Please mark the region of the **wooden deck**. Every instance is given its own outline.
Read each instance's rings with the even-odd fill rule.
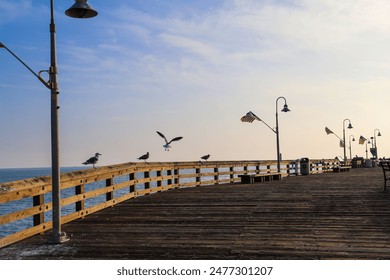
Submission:
[[[353,169],[349,172],[337,173],[327,173],[305,176],[288,177],[283,180],[250,184],[229,184],[172,190],[137,198],[67,224],[62,229],[72,238],[68,242],[58,245],[47,244],[48,234],[36,236],[4,248],[0,250],[0,259],[390,259],[390,193],[383,191],[383,177],[381,168]]]

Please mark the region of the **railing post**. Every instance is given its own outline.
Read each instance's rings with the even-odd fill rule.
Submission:
[[[214,184],[218,185],[219,183],[219,168],[217,167],[214,168],[214,174],[215,172],[214,177],[214,182],[215,180]]]
[[[136,184],[135,182],[129,186],[129,191],[130,193],[135,192],[136,188]],[[130,173],[129,176],[129,180],[131,181],[135,180],[135,173],[133,172],[134,173]]]
[[[85,207],[85,200],[84,198],[80,201],[75,202],[76,212],[79,211],[83,210]],[[85,191],[85,185],[83,184],[81,185],[75,186],[75,193],[76,195],[83,194]]]
[[[199,167],[198,166],[195,170],[196,176],[197,174],[196,179],[196,186],[200,186],[201,184],[201,168]]]
[[[258,163],[256,166],[256,174],[260,174],[260,166]]]
[[[106,201],[112,200],[114,197],[114,192],[112,191],[108,192],[106,194]],[[106,187],[112,186],[113,184],[113,178],[108,178],[110,179],[106,179]]]
[[[44,212],[37,214],[33,216],[33,225],[36,226],[41,224],[44,223]],[[38,195],[33,197],[33,206],[37,206],[41,205],[41,207],[43,207],[44,201],[44,195],[42,194],[43,195]]]
[[[167,171],[167,176],[170,176],[168,180],[167,179],[167,184],[169,187],[170,190],[172,187],[172,176],[171,178],[172,174],[172,170],[170,169],[168,170]]]
[[[156,171],[156,175],[157,177],[161,177],[162,176],[162,172],[163,171],[160,170]],[[162,181],[160,178],[157,182],[157,187],[161,187],[162,185]]]
[[[150,178],[150,173],[149,171],[145,171],[144,174],[144,179],[146,179]],[[147,189],[151,188],[150,187],[150,182],[145,182],[144,184],[144,188]]]
[[[234,168],[232,165],[230,168],[229,166],[230,176],[230,182],[233,183],[234,181]]]
[[[179,188],[180,187],[179,184],[179,176],[178,178],[179,173],[179,169],[174,169],[174,180],[175,188]]]

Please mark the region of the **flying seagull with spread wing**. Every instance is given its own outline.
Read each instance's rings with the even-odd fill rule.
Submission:
[[[86,161],[81,164],[87,165],[90,164],[94,165],[93,166],[94,169],[95,167],[95,165],[98,161],[100,155],[101,157],[101,154],[99,153],[95,153],[95,156],[94,156],[90,158]]]
[[[171,140],[168,142],[167,138],[160,132],[158,131],[156,131],[165,141],[166,144],[162,146],[165,148],[165,151],[169,151],[169,150],[171,147],[171,145],[170,145],[172,142],[181,140],[184,137],[176,137]]]
[[[146,164],[147,162],[146,161],[149,157],[149,152],[147,152],[147,153],[138,158],[138,160],[144,160]]]

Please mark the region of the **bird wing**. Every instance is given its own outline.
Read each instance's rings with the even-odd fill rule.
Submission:
[[[140,160],[144,159],[148,159],[149,157],[149,153],[145,154],[138,158]]]
[[[169,143],[166,144],[169,144],[174,141],[178,141],[182,139],[184,137],[177,137],[173,138]]]
[[[169,144],[166,138],[161,132],[157,131],[156,131],[163,139],[164,137],[164,139],[167,145],[168,144]]]
[[[90,164],[97,161],[99,159],[96,157],[92,157],[90,158],[86,161],[82,164]]]

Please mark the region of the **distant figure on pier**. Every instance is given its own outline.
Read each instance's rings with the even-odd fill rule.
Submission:
[[[182,139],[184,137],[176,137],[171,140],[168,142],[167,138],[160,132],[158,131],[156,131],[165,141],[166,144],[162,146],[165,148],[165,151],[169,151],[170,147],[171,149],[170,143],[174,141],[178,141]]]
[[[98,161],[100,155],[101,157],[101,154],[99,153],[95,153],[95,156],[90,158],[86,161],[81,164],[87,165],[90,164],[94,165],[93,166],[94,169],[95,167],[95,165]]]
[[[200,158],[206,161],[209,159],[210,155],[211,154],[208,154],[203,156]]]
[[[149,157],[149,152],[147,152],[147,153],[138,158],[138,160],[144,160],[146,164],[147,162],[146,161]]]

